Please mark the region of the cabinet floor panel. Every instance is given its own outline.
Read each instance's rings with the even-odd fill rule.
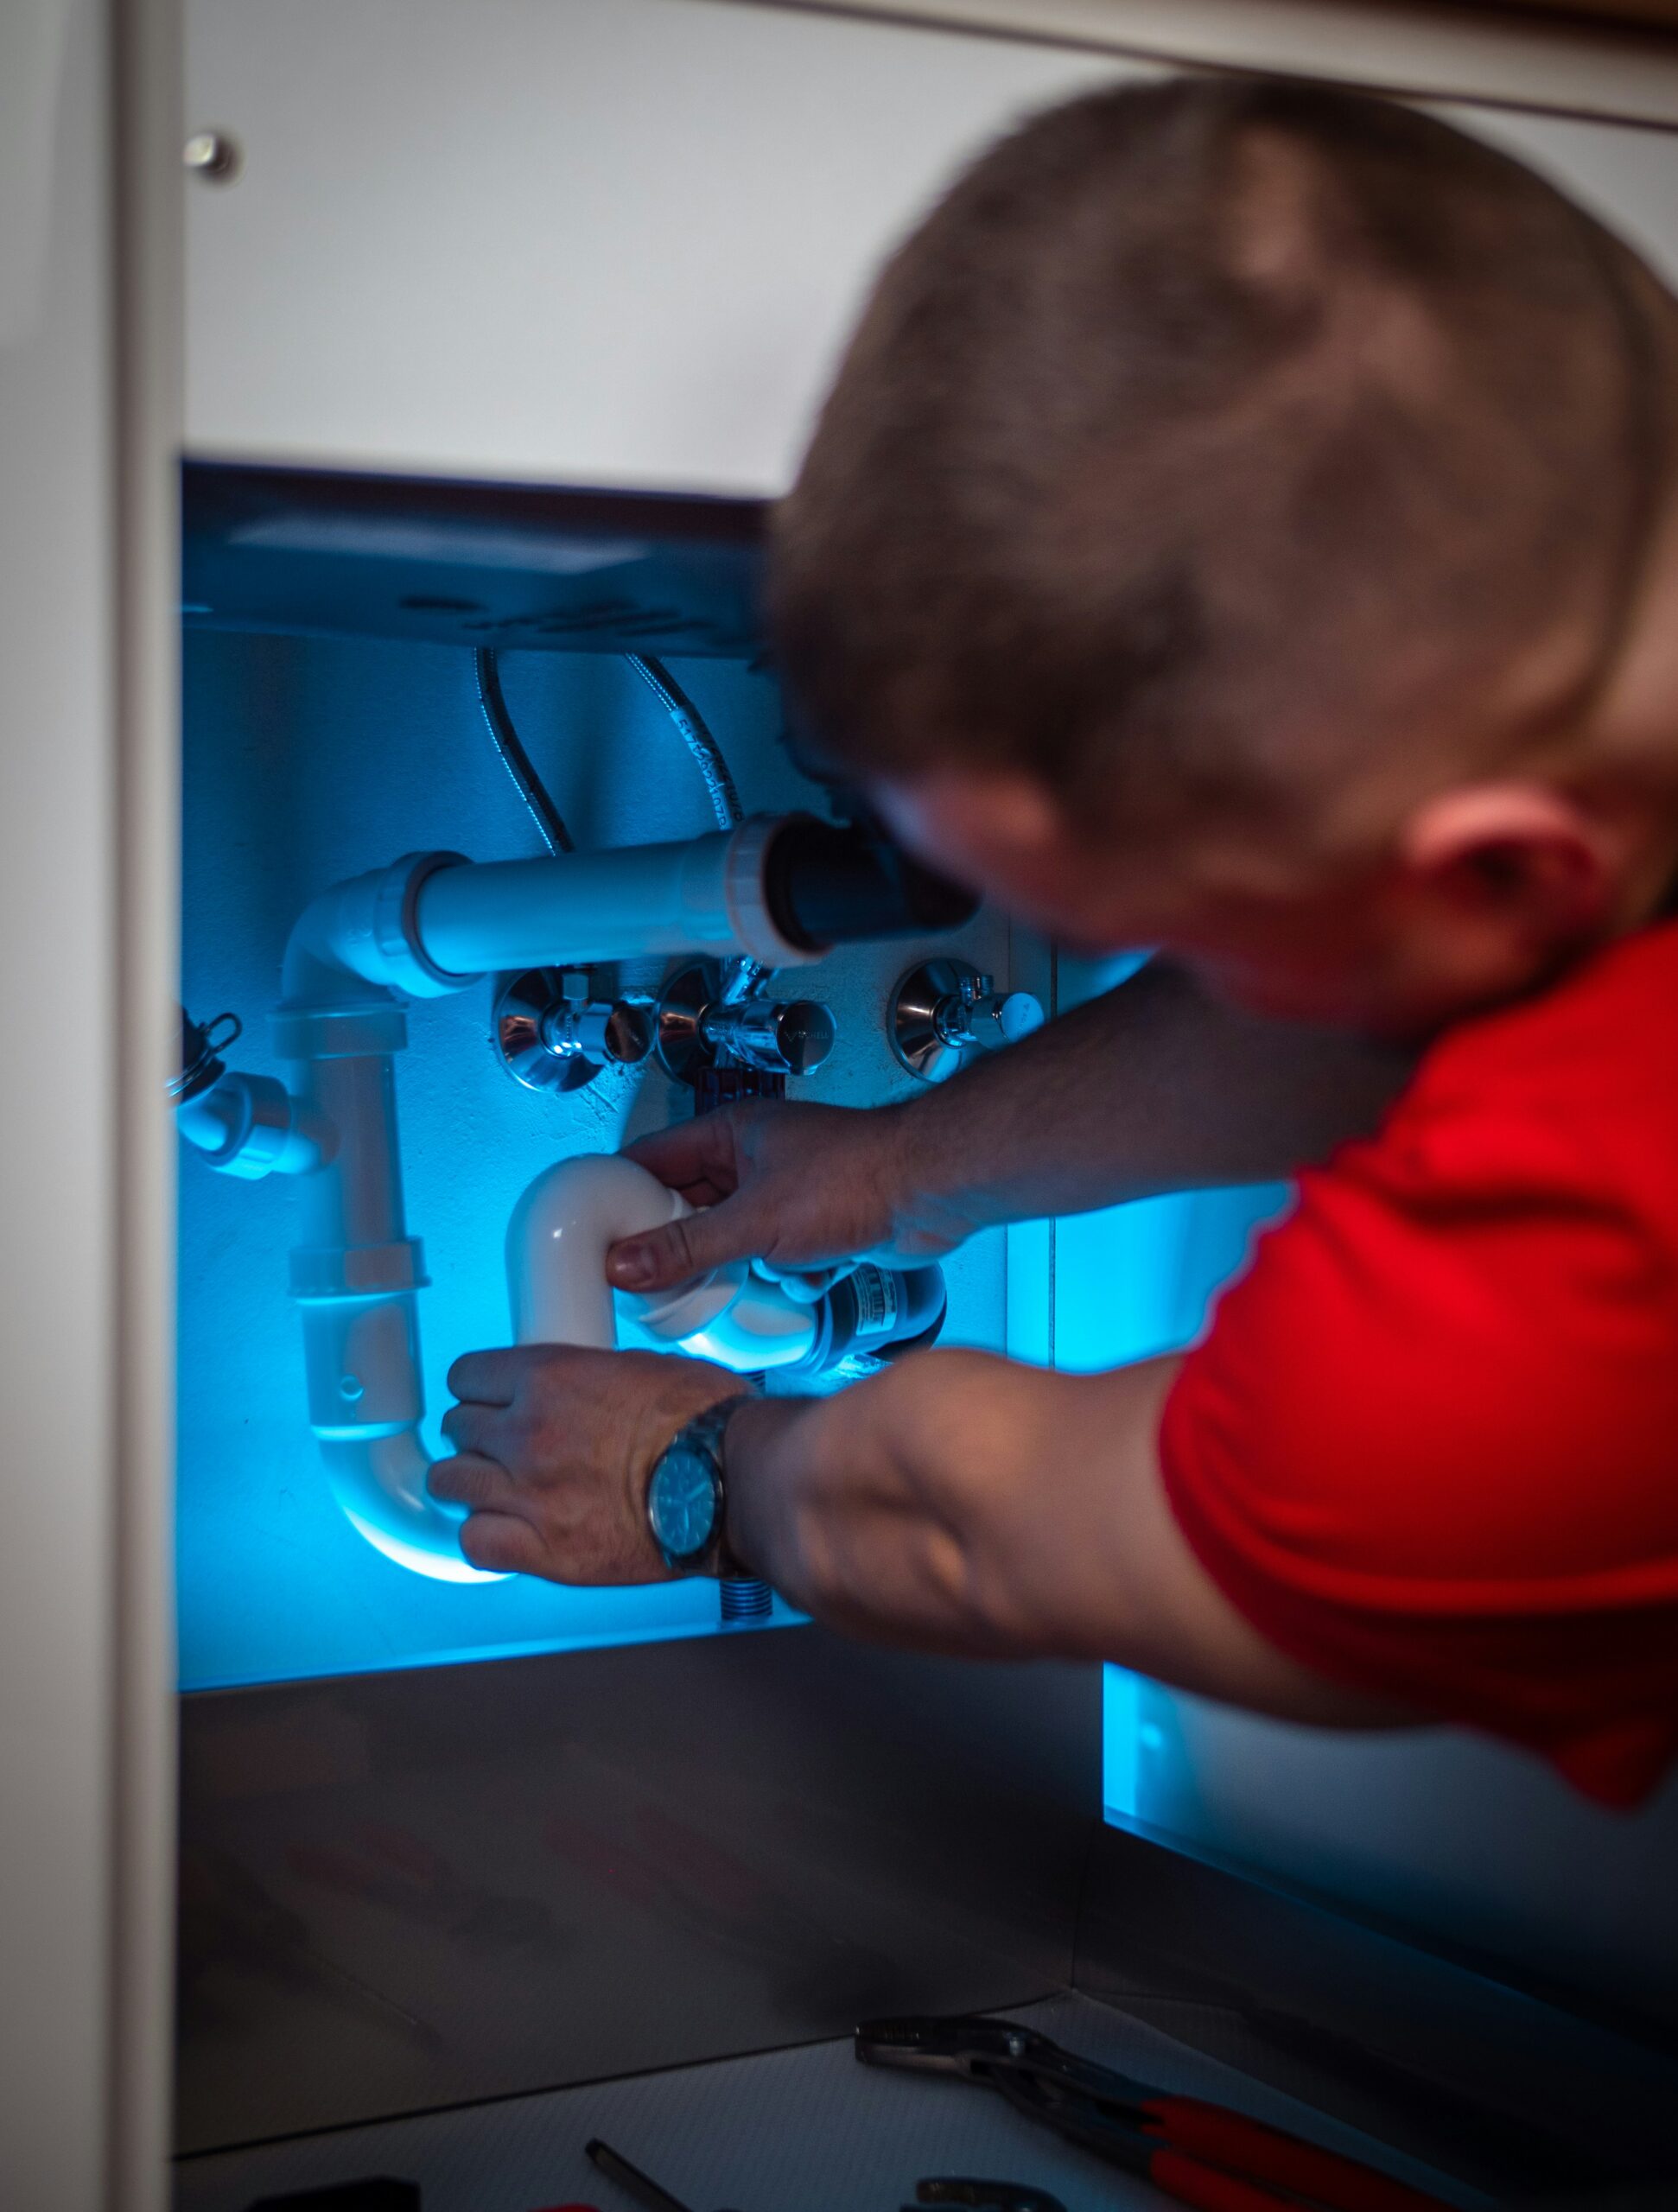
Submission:
[[[530,2212],[575,2200],[615,2212],[629,2201],[587,2163],[584,2143],[600,2136],[698,2212],[728,2204],[746,2212],[897,2212],[923,2176],[961,2174],[1023,2181],[1053,2192],[1071,2212],[1160,2205],[1159,2193],[1029,2124],[997,2099],[965,2085],[861,2069],[847,2041],[836,2041],[461,2108],[181,2161],[176,2170],[175,2212],[241,2212],[261,2197],[380,2174],[418,2183],[424,2212]],[[1016,2016],[1085,2055],[1172,2089],[1229,2102],[1467,2206],[1489,2202],[1324,2114],[1254,2082],[1111,2008],[1071,1994],[1019,2009]]]

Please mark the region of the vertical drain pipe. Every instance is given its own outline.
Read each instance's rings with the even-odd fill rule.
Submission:
[[[454,856],[433,854],[327,893],[301,917],[286,950],[282,1003],[273,1017],[273,1040],[300,1122],[332,1134],[321,1162],[298,1179],[302,1237],[290,1255],[291,1292],[302,1316],[308,1418],[334,1499],[360,1535],[396,1563],[435,1579],[474,1584],[501,1579],[473,1567],[458,1548],[462,1510],[432,1499],[426,1484],[431,1459],[419,1432],[424,1411],[416,1294],[426,1283],[421,1243],[407,1233],[396,1114],[394,1058],[407,1044],[406,1013],[397,995],[439,995],[455,987],[404,941],[420,885]]]

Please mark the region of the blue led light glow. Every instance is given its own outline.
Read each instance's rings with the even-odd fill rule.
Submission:
[[[1257,1230],[1285,1212],[1292,1197],[1290,1185],[1270,1184],[1147,1198],[1052,1224],[1052,1361],[1065,1372],[1096,1371],[1179,1351],[1200,1336],[1218,1290],[1243,1268]],[[1147,1821],[1151,1777],[1169,1758],[1173,1734],[1169,1694],[1122,1669],[1109,1667],[1104,1681],[1103,1800],[1109,1820]],[[1141,963],[1129,955],[1103,963],[1059,962],[1059,1002],[1061,1008],[1115,987]]]
[[[1069,1371],[1092,1371],[1178,1351],[1199,1336],[1217,1289],[1243,1267],[1256,1230],[1286,1209],[1290,1186],[1272,1185],[1154,1198],[1059,1222],[1055,1228],[1055,1364]],[[1104,1802],[1110,1819],[1147,1820],[1148,1777],[1158,1755],[1141,1739],[1145,1728],[1161,1726],[1145,1718],[1165,1694],[1116,1668],[1108,1669],[1104,1694]]]
[[[188,1689],[692,1633],[716,1626],[717,1592],[706,1583],[586,1592],[517,1579],[489,1587],[430,1582],[379,1556],[334,1505],[308,1427],[298,1317],[286,1290],[297,1195],[283,1176],[251,1184],[219,1175],[184,1147],[180,1165],[177,1549],[181,1681]],[[451,846],[488,859],[536,852],[535,832],[483,736],[467,652],[429,646],[195,634],[188,636],[184,753],[183,999],[206,1018],[231,1007],[246,1024],[232,1060],[244,1069],[277,1072],[266,1036],[287,933],[308,899],[334,881],[408,851]],[[674,1119],[685,1104],[660,1078],[608,1080],[563,1101],[536,1098],[501,1074],[487,1046],[488,986],[409,1008],[410,1047],[397,1058],[398,1109],[410,1231],[423,1239],[429,1287],[420,1294],[429,1446],[439,1453],[448,1364],[461,1351],[510,1339],[501,1245],[512,1205],[533,1175],[564,1151],[614,1148],[626,1131]],[[581,843],[621,843],[696,834],[711,825],[703,791],[663,724],[658,703],[613,658],[525,655],[509,663],[508,692]],[[777,700],[769,684],[713,663],[698,679],[749,746],[757,804],[796,804],[802,788],[776,761]]]
[[[1055,1364],[1071,1371],[1090,1371],[1181,1350],[1200,1335],[1218,1289],[1243,1266],[1256,1230],[1284,1211],[1291,1195],[1288,1185],[1269,1185],[1149,1199],[1056,1224]],[[1104,1684],[1103,1801],[1110,1821],[1148,1821],[1150,1785],[1169,1736],[1165,1721],[1149,1715],[1169,1708],[1167,1694],[1116,1667],[1108,1668]]]
[[[308,1426],[300,1325],[286,1289],[299,1205],[294,1183],[231,1179],[183,1147],[179,1179],[177,1559],[181,1681],[190,1689],[711,1632],[720,1624],[717,1589],[706,1582],[588,1592],[515,1578],[487,1587],[430,1582],[379,1556],[334,1504]],[[485,736],[467,651],[423,645],[191,632],[186,644],[182,997],[201,1020],[231,1007],[246,1024],[231,1061],[254,1074],[277,1072],[267,1035],[286,938],[299,912],[326,887],[409,852],[451,848],[486,860],[538,852],[537,833]],[[537,1173],[564,1154],[602,1151],[690,1112],[691,1095],[658,1073],[608,1078],[563,1097],[539,1097],[509,1081],[491,1056],[488,984],[409,1007],[410,1048],[397,1057],[398,1111],[410,1233],[422,1239],[429,1287],[419,1294],[429,1446],[440,1453],[448,1367],[461,1351],[510,1341],[502,1242],[513,1203]],[[714,827],[704,788],[658,701],[615,655],[509,654],[504,685],[521,734],[582,849],[691,836]],[[677,664],[722,741],[748,808],[774,812],[821,803],[785,757],[779,697],[771,681],[730,663]],[[880,1027],[880,1007],[905,962],[901,946],[856,947],[800,972],[800,988],[833,1007],[845,1041],[814,1095],[861,1104],[904,1085]],[[1000,1230],[977,1239],[948,1266],[949,1342],[999,1346],[1004,1336],[1004,1251]],[[1003,925],[983,915],[953,943],[978,965],[995,966],[1007,949]],[[665,963],[624,968],[625,988],[657,986]]]

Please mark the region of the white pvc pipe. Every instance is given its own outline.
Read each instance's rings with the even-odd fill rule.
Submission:
[[[764,853],[781,823],[760,817],[728,831],[686,842],[439,869],[417,887],[413,931],[426,960],[448,976],[467,978],[486,972],[683,952],[743,954],[779,967],[816,957],[780,934],[762,895]]]
[[[747,1373],[791,1363],[810,1351],[817,1333],[814,1313],[737,1262],[716,1268],[672,1292],[642,1295],[613,1292],[604,1273],[607,1252],[619,1240],[657,1229],[692,1211],[684,1199],[634,1162],[616,1155],[579,1155],[556,1163],[535,1179],[513,1209],[505,1241],[509,1295],[515,1339],[520,1344],[552,1343],[611,1349],[619,1342],[620,1325],[650,1346],[679,1348]]]
[[[617,1344],[617,1296],[607,1280],[604,1261],[611,1246],[622,1238],[658,1229],[690,1211],[684,1199],[639,1165],[619,1155],[586,1154],[561,1160],[536,1177],[516,1203],[507,1229],[505,1250],[514,1341],[610,1349]],[[736,1268],[714,1301],[719,1306],[737,1289],[744,1270]]]
[[[385,1433],[361,1433],[353,1438],[320,1438],[321,1459],[334,1499],[359,1533],[392,1562],[431,1579],[460,1583],[492,1583],[506,1578],[474,1569],[459,1550],[459,1527],[465,1512],[440,1505],[429,1494],[426,1484],[432,1460],[413,1422]]]
[[[416,1292],[425,1284],[421,1244],[407,1235],[396,1114],[393,1054],[406,1043],[404,1014],[390,994],[356,982],[353,1006],[283,1006],[275,1021],[300,1114],[333,1133],[334,1142],[321,1165],[299,1179],[303,1235],[292,1256],[292,1288],[302,1313],[309,1420],[334,1496],[359,1533],[394,1563],[431,1578],[458,1582],[496,1581],[468,1564],[459,1548],[461,1510],[435,1501],[425,1488],[430,1458],[419,1433],[424,1410]],[[340,977],[334,995],[348,996]]]
[[[791,1365],[803,1359],[813,1347],[817,1333],[816,1313],[810,1304],[794,1302],[781,1285],[766,1280],[749,1271],[739,1294],[709,1322],[696,1329],[684,1327],[679,1339],[682,1351],[694,1357],[707,1358],[742,1373],[754,1373]]]
[[[273,1172],[302,1174],[319,1164],[327,1139],[324,1132],[305,1126],[287,1087],[274,1078],[224,1068],[212,1085],[176,1106],[176,1124],[185,1139],[207,1155],[210,1166],[244,1179],[258,1179]]]

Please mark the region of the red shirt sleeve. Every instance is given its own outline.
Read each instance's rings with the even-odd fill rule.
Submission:
[[[1666,973],[1655,1065],[1623,1024],[1630,1009],[1566,993],[1458,1033],[1431,1056],[1381,1135],[1303,1177],[1296,1211],[1261,1241],[1252,1268],[1220,1301],[1208,1338],[1188,1356],[1163,1414],[1160,1448],[1170,1503],[1198,1560],[1233,1603],[1271,1642],[1321,1673],[1537,1748],[1592,1796],[1627,1803],[1648,1792],[1678,1749],[1678,971]]]

